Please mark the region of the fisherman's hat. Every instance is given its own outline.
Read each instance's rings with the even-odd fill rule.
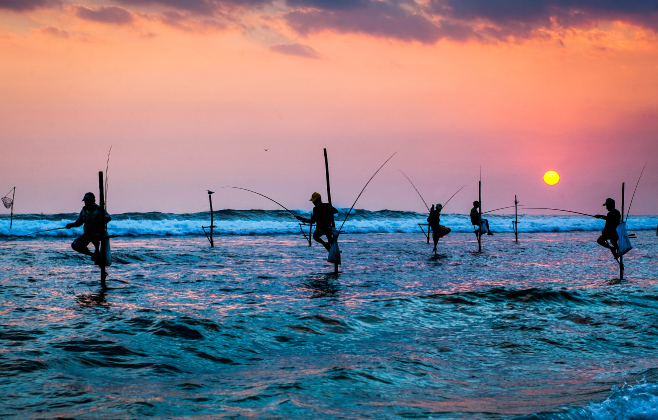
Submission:
[[[316,201],[316,200],[321,198],[321,195],[319,193],[315,192],[312,195],[311,199],[309,201],[313,202]]]
[[[615,204],[615,200],[611,198],[607,198],[604,204],[602,205],[604,206],[608,206],[606,205],[611,204],[614,208]]]
[[[440,210],[441,209],[443,208],[442,204],[438,203],[440,204],[436,204],[436,209]]]
[[[82,201],[91,200],[95,201],[95,195],[91,192],[87,192],[89,193],[86,193]]]

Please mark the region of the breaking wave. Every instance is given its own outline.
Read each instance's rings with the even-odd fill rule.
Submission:
[[[612,388],[612,393],[606,400],[597,403],[591,402],[587,408],[567,409],[557,413],[538,414],[522,417],[518,420],[605,420],[610,419],[625,420],[658,419],[658,384],[645,382],[636,385]]]
[[[180,214],[149,212],[147,213],[128,213],[112,215],[113,220],[109,225],[110,233],[125,236],[187,236],[204,235],[201,226],[209,225],[209,212]],[[288,212],[279,210],[221,210],[214,213],[216,233],[227,235],[255,235],[296,234],[300,233],[300,225]],[[347,233],[407,233],[420,232],[418,223],[426,223],[426,215],[414,212],[384,210],[378,211],[354,210],[343,229]],[[588,217],[577,216],[531,215],[519,215],[519,232],[550,232],[595,231],[603,229],[604,221]],[[12,229],[9,229],[9,217],[5,215],[0,216],[0,237],[25,235],[36,231],[63,227],[67,223],[77,219],[77,214],[64,214],[45,215],[37,214],[15,215]],[[472,232],[469,215],[444,214],[441,222],[456,232]],[[655,230],[658,223],[658,216],[633,216],[628,221],[628,230]],[[487,215],[493,232],[512,232],[513,215]],[[79,228],[68,230],[56,230],[39,234],[45,236],[77,236],[83,231]],[[341,209],[336,219],[339,226],[345,217],[347,209]],[[295,211],[300,215],[308,217],[309,211]]]

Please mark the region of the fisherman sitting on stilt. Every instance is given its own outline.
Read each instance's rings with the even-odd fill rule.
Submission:
[[[71,246],[76,251],[83,254],[91,256],[91,261],[96,261],[99,253],[99,248],[101,228],[105,223],[111,221],[111,217],[105,211],[105,220],[102,225],[99,216],[100,207],[95,202],[95,196],[92,192],[87,192],[82,200],[85,204],[80,213],[78,218],[75,222],[67,224],[66,227],[68,229],[84,225],[84,232],[81,236],[74,240]],[[93,254],[88,248],[88,243],[92,243],[95,249]]]
[[[321,244],[329,251],[334,240],[332,228],[334,221],[334,217],[333,215],[338,213],[337,209],[327,203],[323,203],[320,194],[314,191],[310,200],[314,205],[313,213],[310,219],[308,219],[296,216],[298,220],[304,223],[316,223],[316,228],[313,235],[313,239]],[[321,238],[323,235],[327,237],[327,243]]]
[[[607,220],[606,221],[604,228],[600,237],[597,239],[597,243],[602,246],[609,249],[616,260],[618,257],[618,240],[617,227],[621,222],[621,214],[615,207],[615,200],[611,198],[607,198],[603,206],[605,206],[608,211],[607,215],[596,215],[595,218]]]
[[[478,238],[486,232],[489,235],[493,235],[493,232],[490,231],[489,224],[487,219],[481,219],[479,211],[480,204],[478,200],[473,202],[473,207],[470,212],[470,217],[473,227],[474,225],[476,237]]]
[[[445,236],[451,232],[451,229],[444,226],[440,225],[440,213],[442,209],[442,204],[436,204],[436,208],[433,204],[432,206],[427,220],[432,231],[434,246],[433,251],[436,255],[437,249],[437,244],[440,238]]]

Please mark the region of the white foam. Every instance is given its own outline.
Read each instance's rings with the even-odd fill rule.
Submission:
[[[149,214],[132,214],[128,215],[115,215],[114,219],[109,225],[109,231],[113,234],[128,236],[169,236],[204,235],[201,226],[210,223],[198,214],[190,215],[158,214],[151,217]],[[244,235],[287,234],[301,234],[298,222],[287,215],[274,214],[270,212],[255,212],[245,211],[246,215],[234,216],[222,218],[221,211],[215,218],[216,234]],[[426,215],[406,212],[371,212],[361,211],[349,219],[343,230],[349,233],[420,233],[419,223],[426,223]],[[521,215],[519,219],[519,232],[546,232],[599,231],[604,227],[604,221],[588,217],[562,216],[537,216]],[[18,236],[37,231],[62,227],[76,217],[72,215],[41,216],[33,215],[28,218],[15,220],[10,231],[8,218],[0,218],[0,236]],[[448,214],[443,216],[442,223],[456,232],[473,232],[469,215]],[[629,231],[654,229],[658,223],[658,216],[637,216],[629,219],[628,226]],[[487,215],[490,225],[493,232],[512,232],[512,216]],[[76,236],[82,233],[82,228],[58,230],[38,234],[42,236]],[[340,214],[336,219],[339,226],[343,222]]]
[[[613,392],[611,396],[601,403],[591,403],[588,408],[584,409],[582,413],[587,419],[600,420],[616,419],[621,420],[658,419],[658,384],[650,383],[643,383],[637,385],[621,388],[613,387]]]

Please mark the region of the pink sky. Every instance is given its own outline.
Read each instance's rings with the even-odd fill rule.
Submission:
[[[220,189],[227,184],[252,189],[274,198],[290,208],[309,209],[312,191],[325,192],[322,147],[328,148],[334,203],[348,208],[369,177],[392,152],[399,152],[371,184],[356,207],[423,211],[423,204],[398,169],[409,175],[429,203],[443,202],[463,184],[468,184],[445,211],[466,214],[477,195],[478,172],[482,165],[484,210],[511,204],[515,193],[523,204],[601,213],[605,197],[620,198],[621,181],[627,181],[628,200],[643,164],[649,162],[633,205],[633,214],[658,214],[658,14],[650,1],[602,2],[598,10],[579,5],[586,1],[536,1],[537,7],[520,10],[501,0],[431,0],[349,0],[229,1],[197,0],[112,0],[98,1],[0,0],[0,139],[1,143],[0,194],[17,186],[16,211],[20,213],[78,212],[84,192],[97,190],[97,172],[103,168],[111,144],[109,212],[141,211],[192,212],[207,210],[206,189],[213,189],[215,208],[273,208],[267,200],[241,191]],[[544,185],[542,175],[551,168],[562,175],[558,186]]]

